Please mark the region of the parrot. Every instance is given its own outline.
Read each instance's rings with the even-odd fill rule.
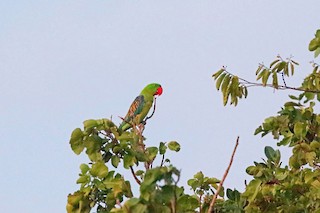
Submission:
[[[119,127],[122,131],[126,131],[132,127],[132,123],[137,124],[139,124],[143,122],[143,120],[147,115],[152,105],[154,100],[154,96],[159,96],[162,94],[163,90],[160,84],[156,83],[151,83],[144,87],[139,96],[138,95],[132,103],[127,113]]]

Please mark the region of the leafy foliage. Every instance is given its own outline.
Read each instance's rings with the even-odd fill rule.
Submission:
[[[180,171],[171,164],[170,159],[166,158],[167,151],[180,152],[181,146],[177,141],[160,142],[158,146],[146,146],[143,131],[144,127],[142,124],[124,132],[109,119],[87,120],[83,122],[83,129],[77,128],[72,132],[70,140],[71,149],[78,155],[85,152],[90,162],[81,164],[79,176],[76,182],[81,188],[67,197],[67,213],[89,213],[93,209],[100,213],[112,212],[117,213],[181,213],[208,212],[214,196],[218,192],[220,198],[215,202],[213,212],[233,212],[237,213],[248,212],[311,212],[320,213],[320,115],[315,112],[316,103],[320,100],[320,75],[318,63],[312,62],[313,70],[303,81],[300,87],[291,87],[286,85],[285,78],[292,76],[298,63],[289,58],[284,61],[279,55],[276,60],[270,63],[269,67],[260,64],[256,72],[257,83],[248,81],[226,71],[225,66],[213,75],[217,90],[221,90],[223,97],[223,104],[237,105],[238,100],[248,95],[247,87],[258,86],[299,91],[299,95],[289,95],[289,99],[276,115],[266,118],[262,124],[256,129],[254,134],[264,137],[270,133],[277,142],[277,146],[286,146],[293,151],[287,166],[282,164],[280,151],[269,146],[265,147],[264,153],[266,157],[260,162],[255,162],[245,170],[252,178],[246,186],[245,191],[241,192],[235,189],[223,189],[217,192],[218,187],[224,182],[214,177],[206,177],[201,171],[195,174],[187,183],[191,190],[191,194],[186,193],[183,186],[179,186]],[[315,58],[320,54],[320,29],[309,44],[309,51],[315,51]],[[132,180],[126,179],[119,169],[121,167],[131,173]],[[133,192],[133,183],[139,188],[139,195],[135,196]],[[282,78],[282,84],[279,83],[279,74]]]
[[[71,147],[75,154],[79,154],[85,151],[91,163],[80,165],[80,173],[76,183],[81,185],[79,190],[68,196],[67,210],[69,213],[80,212],[88,212],[96,206],[97,212],[173,212],[194,212],[198,209],[207,209],[210,200],[219,180],[206,177],[200,172],[187,182],[196,193],[193,195],[184,194],[184,188],[177,185],[180,177],[180,171],[170,164],[170,160],[165,157],[167,150],[176,152],[180,151],[180,145],[177,141],[164,142],[160,142],[159,147],[145,147],[144,139],[141,129],[133,127],[132,131],[122,132],[111,120],[105,119],[95,120],[91,119],[83,122],[84,129],[77,128],[72,132],[70,142]],[[134,197],[131,186],[131,182],[125,179],[123,175],[115,171],[121,164],[125,169],[130,170],[136,184],[139,185],[140,193],[139,197]],[[160,165],[156,166],[154,162],[159,155],[161,159]],[[203,194],[206,194],[205,201],[203,201]],[[225,193],[222,190],[221,197]]]

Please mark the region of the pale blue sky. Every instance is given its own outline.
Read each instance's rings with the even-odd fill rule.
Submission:
[[[251,80],[255,80],[254,73],[259,62],[270,63],[278,53],[285,57],[292,55],[301,64],[294,79],[286,81],[292,86],[299,85],[301,80],[311,70],[309,62],[314,54],[307,51],[307,45],[320,24],[319,1],[194,1],[187,0],[181,1],[129,1],[91,0],[63,1],[35,0],[25,1],[0,1],[0,62],[1,82],[0,127],[1,131],[0,158],[2,171],[0,177],[0,212],[65,212],[67,194],[78,189],[76,182],[80,164],[88,162],[85,155],[77,156],[71,151],[68,141],[73,128],[82,127],[82,120],[113,116],[115,122],[120,123],[118,116],[123,116],[134,98],[147,83],[154,82],[162,83],[164,94],[157,99],[157,111],[145,130],[148,145],[157,145],[161,141],[177,140],[182,146],[181,152],[171,156],[173,164],[183,172],[180,184],[188,188],[185,181],[201,170],[205,175],[221,178],[227,165],[237,136],[240,135],[240,145],[232,168],[226,182],[226,187],[244,189],[244,179],[249,179],[244,168],[263,157],[263,146],[276,144],[270,137],[262,140],[252,134],[264,118],[275,114],[286,99],[288,93],[264,89],[249,90],[249,100],[241,101],[238,107],[223,107],[221,95],[216,91],[211,75],[223,65],[227,65],[229,71]],[[290,152],[284,149],[284,158]]]

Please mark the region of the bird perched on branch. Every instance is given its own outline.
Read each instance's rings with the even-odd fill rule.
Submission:
[[[154,96],[159,96],[162,94],[163,90],[160,84],[156,83],[151,83],[146,86],[141,92],[139,96],[137,96],[131,105],[127,113],[119,127],[122,131],[126,131],[128,129],[132,127],[132,125],[138,125],[143,122],[144,119],[147,115],[152,105],[154,100]]]

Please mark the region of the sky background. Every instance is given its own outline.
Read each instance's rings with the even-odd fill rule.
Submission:
[[[228,164],[236,138],[240,135],[240,143],[233,165],[224,186],[244,190],[244,179],[251,179],[245,172],[245,168],[264,157],[263,150],[266,145],[275,146],[276,142],[270,137],[253,136],[254,131],[266,117],[275,115],[287,98],[288,92],[261,88],[250,88],[248,99],[239,102],[237,107],[229,106],[223,107],[221,94],[216,91],[211,75],[223,65],[228,65],[228,71],[253,81],[258,63],[263,62],[267,65],[279,54],[285,58],[291,55],[301,64],[294,77],[287,80],[289,86],[299,86],[302,80],[311,70],[310,62],[314,56],[306,49],[320,23],[319,9],[320,1],[258,1],[254,0],[236,1],[194,1],[186,0],[138,1],[84,0],[0,1],[0,68],[1,78],[0,131],[1,135],[0,152],[1,171],[0,180],[0,208],[2,212],[64,212],[68,194],[80,188],[76,183],[80,164],[89,162],[85,154],[76,157],[69,145],[70,134],[76,127],[82,127],[83,120],[113,117],[115,124],[120,122],[119,116],[124,116],[133,100],[147,83],[156,82],[161,83],[164,90],[162,96],[157,99],[157,111],[148,124],[144,133],[149,146],[158,146],[159,142],[178,141],[182,147],[181,152],[169,154],[172,163],[183,172],[180,183],[188,189],[186,181],[200,170],[207,176],[221,178]],[[282,148],[283,162],[287,162],[290,150]]]

